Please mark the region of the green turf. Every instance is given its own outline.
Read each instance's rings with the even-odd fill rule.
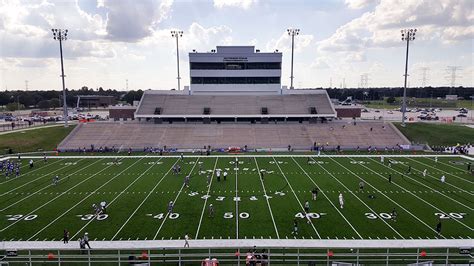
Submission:
[[[38,158],[33,169],[29,169],[24,159],[20,178],[0,178],[0,240],[60,240],[63,229],[67,228],[74,240],[88,231],[92,240],[181,239],[186,233],[197,239],[246,238],[365,239],[472,238],[474,222],[472,214],[474,187],[474,178],[466,172],[466,160],[460,157],[440,158],[436,164],[432,158],[395,158],[388,168],[389,154],[382,165],[379,158],[359,157],[314,157],[308,161],[307,157],[239,157],[237,164],[234,157],[213,157],[185,158],[184,163],[177,158],[123,158],[117,166],[112,159],[102,158],[49,159],[46,163]],[[206,175],[219,168],[228,170],[227,180],[218,182],[214,175],[210,189],[206,183]],[[110,204],[106,216],[93,217],[91,205],[104,200]],[[306,200],[310,200],[311,223],[297,215],[303,211],[302,206]],[[443,224],[442,236],[438,236],[433,230],[440,217]],[[312,202],[310,191],[316,186],[321,189],[317,200]],[[170,169],[176,163],[182,166],[181,174],[175,176]],[[183,176],[191,173],[190,188],[183,187]],[[296,236],[292,234],[294,218],[299,222],[299,232]],[[174,201],[175,205],[172,216],[167,213],[168,201]],[[345,201],[344,209],[339,208],[338,194],[343,193]],[[58,173],[61,179],[57,186],[51,185],[51,178]],[[215,215],[211,218],[206,210],[209,204],[214,204]],[[397,221],[388,218],[394,207],[398,213]],[[444,174],[448,183],[442,184],[438,179]],[[361,179],[366,184],[363,190],[358,189]],[[407,165],[411,165],[412,173],[406,176]],[[422,178],[421,173],[426,168],[429,176]],[[258,170],[265,170],[262,180],[258,174]],[[386,179],[391,172],[392,184]],[[210,195],[206,202],[202,196]],[[208,172],[199,175],[200,170]]]
[[[32,152],[40,150],[51,151],[55,149],[60,142],[74,129],[75,125],[70,125],[67,129],[61,126],[44,128],[40,128],[22,131],[14,131],[17,133],[1,134],[0,137],[0,153],[5,154],[10,147],[14,153],[19,152]]]
[[[420,123],[408,123],[406,127],[402,127],[400,123],[395,123],[395,126],[411,141],[415,143],[428,144],[433,146],[448,145],[453,146],[459,144],[457,143],[463,144],[472,143],[474,140],[474,129],[463,125],[446,124],[428,123],[418,122]]]

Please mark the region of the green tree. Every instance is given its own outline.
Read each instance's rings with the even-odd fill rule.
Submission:
[[[60,107],[60,100],[58,98],[54,98],[49,101],[50,103],[51,108],[56,108]]]
[[[388,97],[386,100],[386,101],[388,104],[392,104],[395,103],[395,99],[396,101],[395,97],[391,96],[392,97]]]
[[[16,102],[10,102],[12,103],[8,103],[6,106],[6,109],[9,111],[14,111],[18,110],[18,103]],[[20,105],[20,109],[24,106]]]
[[[51,104],[49,100],[43,100],[39,102],[38,103],[38,107],[43,110],[48,110],[51,106]]]

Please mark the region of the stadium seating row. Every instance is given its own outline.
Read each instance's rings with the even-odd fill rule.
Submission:
[[[267,108],[268,114],[285,115],[304,115],[311,114],[311,107],[318,114],[322,114],[331,115],[335,114],[327,96],[325,93],[313,94],[266,95],[255,96],[247,95],[242,96],[234,95],[220,95],[216,96],[204,95],[177,95],[167,94],[145,93],[137,110],[136,115],[150,115],[157,114],[158,109],[160,115],[175,115],[179,116],[194,115],[202,115],[205,108],[209,108],[210,115],[227,115],[231,116],[240,115],[258,115],[262,114],[262,108]]]
[[[390,147],[403,144],[409,144],[392,125],[379,122],[360,122],[355,125],[342,122],[336,122],[318,125],[293,123],[283,124],[212,124],[208,125],[198,124],[171,124],[121,123],[94,122],[94,123],[80,124],[59,146],[59,150],[72,150],[80,147],[101,146],[140,149],[144,147],[160,147],[164,146],[176,148],[202,148],[205,144],[217,148],[226,148],[232,146],[242,147],[246,145],[250,148],[285,148],[289,145],[296,149],[309,149],[315,142],[332,146],[340,145],[344,147]]]

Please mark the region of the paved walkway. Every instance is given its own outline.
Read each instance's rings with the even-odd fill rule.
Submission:
[[[474,239],[441,239],[419,240],[312,240],[290,239],[220,239],[218,240],[189,240],[190,248],[247,248],[255,246],[259,248],[378,248],[461,248],[470,248],[474,246]],[[138,241],[90,241],[91,249],[151,249],[164,248],[175,249],[184,247],[184,240],[142,240]],[[79,245],[78,241],[72,241],[64,245],[62,241],[6,241],[0,243],[0,250],[10,250],[14,249],[21,250],[37,250],[78,249]]]

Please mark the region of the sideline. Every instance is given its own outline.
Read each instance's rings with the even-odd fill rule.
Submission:
[[[259,248],[354,248],[422,248],[469,248],[473,246],[473,239],[451,239],[393,240],[316,240],[294,239],[224,239],[210,240],[189,240],[190,248],[239,248],[256,246]],[[184,240],[142,240],[138,241],[90,241],[92,246],[95,250],[100,249],[161,249],[165,248],[174,249],[183,249]],[[0,250],[77,250],[80,244],[76,241],[70,241],[67,245],[60,241],[5,241],[0,243]]]

